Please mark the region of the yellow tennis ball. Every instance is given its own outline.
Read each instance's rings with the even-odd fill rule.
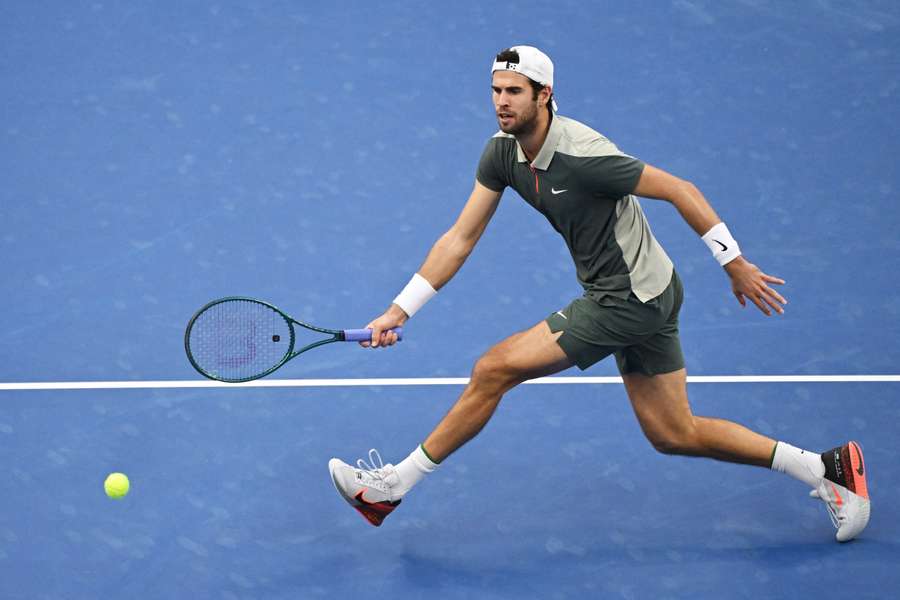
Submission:
[[[130,483],[128,477],[122,473],[117,472],[109,474],[104,483],[104,488],[106,493],[110,498],[117,499],[123,498],[128,492],[130,488]]]

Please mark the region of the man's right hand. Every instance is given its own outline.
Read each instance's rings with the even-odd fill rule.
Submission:
[[[359,342],[362,347],[385,347],[394,345],[398,339],[397,334],[388,330],[401,326],[407,321],[409,317],[400,307],[395,304],[391,304],[384,314],[370,322],[366,327],[372,329],[372,336],[370,341]]]

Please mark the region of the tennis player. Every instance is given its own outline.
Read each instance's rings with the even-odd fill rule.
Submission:
[[[388,329],[403,325],[455,275],[474,248],[495,211],[506,186],[543,214],[563,237],[571,253],[584,294],[529,329],[513,335],[488,350],[474,365],[470,381],[457,402],[420,446],[397,465],[384,464],[375,449],[354,468],[335,458],[328,465],[338,492],[373,525],[379,526],[411,489],[486,425],[505,392],[526,380],[551,375],[575,365],[582,370],[613,354],[637,419],[652,446],[661,453],[704,457],[780,470],[812,487],[811,495],[825,502],[841,542],[855,538],[867,525],[870,509],[862,451],[854,441],[819,455],[764,436],[731,421],[693,415],[687,397],[685,366],[678,334],[678,317],[683,297],[682,284],[668,256],[652,234],[636,196],[669,201],[706,244],[729,278],[735,298],[743,306],[750,302],[766,315],[782,314],[786,299],[772,287],[785,281],[765,273],[745,258],[731,233],[695,185],[621,152],[610,140],[581,123],[557,114],[553,90],[553,65],[549,57],[535,47],[516,46],[498,53],[492,67],[492,98],[500,131],[489,140],[478,165],[475,186],[456,223],[435,243],[420,269],[383,314],[371,322],[372,338],[365,346],[390,347],[397,339]]]

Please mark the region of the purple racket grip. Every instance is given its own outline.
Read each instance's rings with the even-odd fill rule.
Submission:
[[[347,330],[343,330],[345,341],[352,342],[368,341],[371,340],[372,330],[370,329],[351,329]],[[397,327],[390,330],[397,334],[398,338],[398,342],[402,340],[403,327]]]

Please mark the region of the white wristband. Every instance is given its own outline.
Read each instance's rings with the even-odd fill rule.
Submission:
[[[392,302],[398,305],[410,318],[427,302],[436,295],[436,291],[426,279],[416,272],[402,291]]]
[[[701,238],[706,244],[719,264],[723,266],[741,255],[740,249],[736,241],[732,236],[724,223],[721,222],[714,226],[705,234]]]

